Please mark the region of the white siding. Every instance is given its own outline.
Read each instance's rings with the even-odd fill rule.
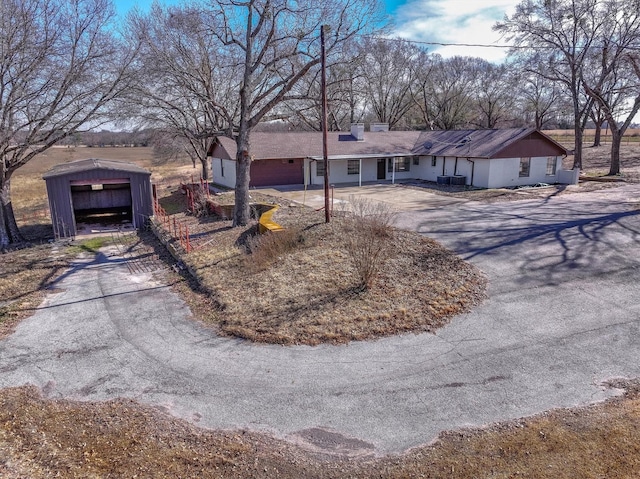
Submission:
[[[530,167],[529,176],[520,178],[519,174],[520,158],[502,159],[492,159],[490,169],[490,180],[488,186],[490,188],[508,187],[530,185],[537,183],[556,183],[558,180],[558,175],[548,176],[546,175],[547,157],[532,157],[530,160]],[[561,164],[561,160],[558,156],[558,168]]]
[[[213,183],[231,188],[235,188],[236,178],[236,163],[232,160],[216,158],[212,158],[211,162],[212,166],[212,179]]]
[[[473,181],[472,185],[477,187],[484,188],[489,188],[490,178],[490,160],[482,159],[474,159],[473,174]]]
[[[417,169],[414,173],[414,177],[428,181],[437,182],[437,177],[442,175],[443,157],[436,157],[436,165],[432,166],[433,156],[421,156],[420,159],[420,163],[419,167],[411,167]]]

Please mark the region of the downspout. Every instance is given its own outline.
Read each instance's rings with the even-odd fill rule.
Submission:
[[[363,186],[362,185],[362,158],[360,158],[359,161],[359,187]]]
[[[445,176],[445,169],[446,161],[446,157],[443,156],[442,159],[443,157],[442,170],[442,176]]]
[[[455,176],[457,175],[457,171],[458,157],[455,157],[454,168],[453,176]]]

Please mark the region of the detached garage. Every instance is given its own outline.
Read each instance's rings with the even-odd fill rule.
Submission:
[[[150,179],[151,173],[137,165],[114,160],[86,159],[55,166],[43,176],[46,184],[53,227],[56,238],[73,237],[77,234],[79,224],[86,223],[112,224],[116,225],[129,224],[136,228],[141,228],[153,213],[152,189]]]

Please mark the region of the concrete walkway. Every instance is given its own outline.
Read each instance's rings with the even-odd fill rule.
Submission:
[[[600,384],[609,377],[640,377],[640,306],[636,298],[640,275],[639,218],[640,186],[627,186],[600,192],[561,196],[544,200],[489,204],[462,202],[434,206],[427,202],[401,214],[397,224],[436,238],[485,270],[490,280],[490,299],[471,313],[459,317],[437,334],[408,335],[343,346],[289,347],[254,345],[243,341],[219,338],[190,320],[188,308],[168,288],[153,281],[149,273],[132,274],[120,257],[107,255],[78,261],[32,317],[22,323],[14,334],[0,343],[0,387],[31,383],[43,388],[48,397],[96,400],[125,396],[166,408],[169,412],[210,428],[248,428],[306,441],[318,447],[350,454],[399,452],[433,440],[440,431],[529,415],[552,408],[586,404],[616,394]]]

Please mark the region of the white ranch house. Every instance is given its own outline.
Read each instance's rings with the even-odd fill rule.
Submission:
[[[537,130],[528,128],[479,130],[389,131],[386,125],[372,124],[370,132],[364,132],[364,124],[353,124],[349,133],[329,132],[328,139],[329,181],[333,184],[384,181],[423,180],[487,188],[510,187],[544,183],[576,184],[579,171],[562,169],[562,160],[568,153],[566,149],[549,137]],[[293,184],[323,185],[322,136],[321,132],[287,132],[277,133],[253,132],[252,137],[251,187]],[[235,187],[235,140],[218,136],[209,151],[214,182],[231,188]]]

